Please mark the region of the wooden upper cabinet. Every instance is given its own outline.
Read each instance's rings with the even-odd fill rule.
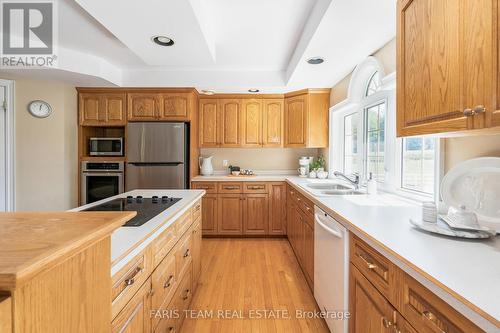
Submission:
[[[153,93],[128,93],[127,96],[128,101],[127,105],[128,113],[128,121],[149,121],[158,119],[160,112],[160,101],[159,94]]]
[[[160,104],[159,120],[188,120],[190,111],[193,108],[191,94],[187,93],[166,93],[164,94],[160,94]]]
[[[400,0],[398,4],[397,107],[397,122],[398,136],[407,136],[469,130],[488,127],[496,124],[498,115],[493,111],[497,110],[495,101],[498,75],[496,70],[498,61],[497,50],[498,45],[497,30],[497,0],[465,0],[461,1],[451,0],[436,1],[428,0]]]
[[[85,126],[122,126],[126,124],[125,110],[126,98],[124,93],[81,93],[79,96],[80,125]]]
[[[221,135],[220,146],[223,147],[239,147],[241,144],[241,99],[218,99],[218,106],[220,117],[220,131]]]
[[[285,143],[286,147],[305,147],[306,145],[307,110],[307,102],[308,95],[306,94],[286,99],[285,104],[285,118],[286,122]]]
[[[216,99],[199,99],[199,147],[216,147],[219,145],[220,139],[219,119],[218,104]]]
[[[324,148],[328,146],[328,118],[330,95],[330,89],[307,89],[307,90],[296,92],[288,95],[285,99],[285,147]]]
[[[262,100],[256,99],[243,99],[241,103],[242,112],[241,119],[241,130],[242,134],[241,145],[244,147],[255,147],[262,146]]]
[[[283,146],[283,127],[284,121],[283,117],[284,113],[284,99],[264,99],[262,102],[262,106],[263,114],[262,112],[263,124],[262,128],[263,147],[279,147]]]

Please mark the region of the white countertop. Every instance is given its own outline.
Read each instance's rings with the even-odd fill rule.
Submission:
[[[479,326],[489,332],[500,332],[493,322],[500,322],[500,236],[487,240],[468,240],[447,237],[421,232],[410,225],[409,218],[421,219],[421,208],[419,204],[390,194],[315,197],[302,187],[309,180],[297,177],[286,177],[287,182],[291,184],[323,210],[336,219],[352,232],[359,236],[394,262],[405,271],[438,295]],[[490,318],[478,315],[478,310]],[[452,293],[457,293],[460,297],[455,297]]]
[[[294,170],[270,171],[259,170],[255,170],[255,176],[229,176],[226,172],[218,170],[213,175],[209,176],[197,176],[192,178],[191,181],[195,182],[208,181],[217,182],[226,181],[230,181],[234,182],[243,181],[247,182],[250,181],[277,181],[275,182],[284,181],[289,177],[293,177],[297,172]]]
[[[151,197],[155,195],[160,197],[165,195],[170,197],[181,198],[180,200],[141,226],[135,227],[122,227],[116,230],[111,236],[111,251],[112,275],[116,272],[150,243],[164,230],[169,226],[198,200],[205,194],[205,190],[148,190],[135,190],[124,193],[96,202],[76,208],[70,211],[81,211],[117,198],[125,198],[130,195],[136,197],[136,196]]]

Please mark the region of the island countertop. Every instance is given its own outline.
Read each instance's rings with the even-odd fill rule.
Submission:
[[[95,241],[99,240],[108,235],[135,216],[136,212],[30,212],[20,213],[0,213],[0,288],[7,290],[15,289],[17,285],[40,272],[54,266]]]
[[[140,189],[127,192],[99,201],[73,209],[72,211],[81,211],[118,198],[125,198],[128,196],[138,197],[136,196],[150,197],[155,196],[166,196],[170,197],[181,198],[180,200],[141,226],[133,227],[121,227],[114,231],[111,237],[111,257],[112,265],[111,276],[125,265],[136,255],[149,244],[164,230],[169,226],[179,217],[205,194],[205,190],[164,190]]]

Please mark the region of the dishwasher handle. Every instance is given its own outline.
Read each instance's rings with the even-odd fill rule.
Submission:
[[[323,223],[318,215],[319,214],[315,214],[315,221],[324,229],[329,233],[334,236],[339,238],[343,238],[343,235],[341,231],[337,230],[335,230],[327,226]]]

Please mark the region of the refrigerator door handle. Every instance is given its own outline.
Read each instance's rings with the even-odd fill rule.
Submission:
[[[175,166],[185,164],[182,162],[128,162],[129,165],[140,166]]]

